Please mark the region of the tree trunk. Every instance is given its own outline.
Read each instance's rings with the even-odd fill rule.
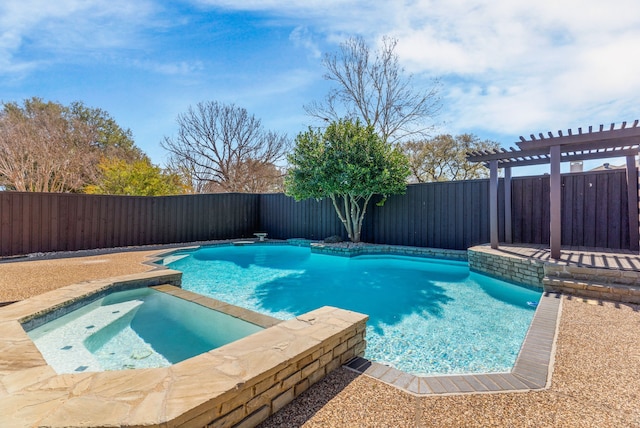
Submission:
[[[360,242],[361,236],[361,231],[363,219],[366,212],[367,205],[370,199],[374,195],[368,195],[365,197],[353,196],[346,194],[344,195],[331,195],[330,197],[333,203],[335,211],[346,229],[349,239],[353,242]],[[342,198],[342,204],[339,204],[337,198]]]

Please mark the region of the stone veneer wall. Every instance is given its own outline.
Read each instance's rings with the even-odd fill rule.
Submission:
[[[58,374],[48,365],[21,324],[74,302],[86,300],[88,296],[112,288],[153,285],[159,282],[179,282],[180,273],[169,269],[71,285],[0,308],[0,397],[6,411],[0,412],[0,426],[107,426],[165,428],[182,426],[213,427],[253,427],[277,411],[333,370],[364,353],[367,315],[327,306],[274,325],[244,338],[167,367],[119,371],[89,372],[74,374]],[[211,308],[251,321],[247,310],[166,285],[158,285],[157,289]],[[30,407],[29,413],[19,410]]]
[[[321,243],[310,243],[311,253],[317,253],[348,257],[352,257],[360,255],[382,254],[391,255],[400,255],[417,257],[436,258],[465,261],[467,260],[467,251],[420,247],[359,243],[346,243],[329,244]]]
[[[543,288],[547,292],[560,292],[583,297],[639,304],[640,300],[640,272],[630,268],[598,268],[562,263],[546,262],[517,255],[512,255],[504,251],[496,251],[487,246],[480,246],[468,248],[468,255],[469,265],[471,269],[503,279],[521,284]]]
[[[614,284],[634,286],[640,286],[640,272],[631,269],[601,268],[597,268],[578,266],[573,266],[547,263],[545,267],[546,274],[549,280],[560,279],[569,279],[577,281],[584,281],[597,282],[603,284]]]
[[[295,348],[295,353],[285,352],[281,359],[266,371],[262,369],[263,364],[256,364],[261,368],[254,373],[248,373],[242,377],[249,378],[222,395],[200,415],[189,414],[194,417],[187,420],[183,416],[179,425],[217,427],[253,427],[269,417],[335,369],[346,363],[355,357],[364,355],[366,343],[365,341],[366,315],[331,307],[324,307],[291,320],[280,323],[276,328],[295,332],[298,342],[294,345],[278,335],[273,335],[270,348]],[[220,351],[226,356],[234,355],[233,346]],[[262,333],[258,333],[244,340],[257,339]],[[236,342],[236,347],[241,347],[240,342]],[[269,359],[269,355],[258,356]]]
[[[524,285],[542,288],[545,274],[545,267],[543,263],[536,260],[530,259],[495,251],[488,247],[484,246],[480,247],[472,247],[467,250],[468,254],[469,269],[477,271],[502,279]]]

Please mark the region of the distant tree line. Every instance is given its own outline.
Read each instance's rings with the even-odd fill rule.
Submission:
[[[6,190],[41,192],[105,193],[135,195],[178,194],[184,190],[179,177],[153,166],[149,158],[134,144],[130,130],[123,130],[105,110],[87,107],[79,101],[67,106],[33,97],[20,104],[14,102],[2,104],[0,115],[0,185]],[[127,175],[126,183],[121,179]]]
[[[482,165],[466,162],[465,152],[498,148],[498,143],[482,139],[472,134],[430,136],[435,128],[435,119],[441,107],[439,94],[440,84],[436,79],[425,89],[417,88],[413,78],[400,67],[396,50],[398,40],[384,37],[378,50],[372,51],[361,37],[346,39],[335,53],[325,53],[322,63],[326,70],[324,78],[333,84],[325,98],[305,105],[304,109],[311,118],[319,121],[320,125],[300,133],[293,143],[287,135],[264,128],[260,120],[241,107],[216,101],[199,102],[177,117],[177,134],[165,137],[160,143],[169,155],[165,169],[153,164],[147,155],[135,144],[130,130],[121,128],[106,111],[75,102],[67,106],[33,97],[21,103],[9,102],[0,104],[0,190],[133,195],[165,195],[185,193],[228,192],[268,193],[285,191],[297,197],[331,197],[342,220],[354,219],[348,229],[350,236],[359,236],[358,222],[362,222],[363,204],[375,193],[390,194],[397,191],[398,176],[404,183],[485,178],[488,173]],[[389,188],[369,181],[374,192],[341,190],[339,194],[327,193],[327,188],[304,191],[299,179],[307,174],[301,170],[304,157],[316,160],[307,164],[314,172],[306,175],[323,174],[324,185],[332,182],[325,175],[333,170],[328,165],[347,177],[365,176],[378,167],[380,175],[399,167]],[[392,157],[392,164],[385,163],[371,153]],[[339,170],[352,162],[353,169]],[[369,160],[362,157],[361,153],[370,153]],[[304,147],[315,152],[304,154]]]

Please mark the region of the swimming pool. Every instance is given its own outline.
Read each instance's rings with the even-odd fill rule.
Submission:
[[[58,373],[72,373],[162,367],[171,365],[255,333],[263,328],[243,320],[146,287],[114,292],[86,304],[38,327],[29,330],[28,334],[49,364]]]
[[[249,245],[245,246],[215,246],[174,253],[163,261],[165,265],[183,272],[182,288],[202,294],[278,318],[287,319],[324,305],[334,306],[368,314],[366,357],[416,375],[507,372],[511,370],[534,314],[541,292],[471,272],[465,262],[387,255],[361,256],[350,258],[312,253],[308,248],[280,245]]]

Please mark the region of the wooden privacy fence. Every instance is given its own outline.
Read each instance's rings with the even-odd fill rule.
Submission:
[[[408,185],[406,195],[391,196],[382,207],[376,206],[374,201],[369,205],[363,226],[362,241],[373,243],[455,249],[465,249],[471,246],[489,242],[489,180],[467,181]],[[625,170],[587,172],[562,175],[562,241],[563,245],[625,249],[629,248],[629,229]],[[282,194],[261,195],[260,226],[276,238],[300,237],[318,239],[337,234],[346,239],[346,234],[329,200],[296,202]],[[549,200],[550,191],[549,176],[517,177],[512,179],[512,235],[514,243],[549,244],[550,231]],[[499,182],[499,239],[504,240],[504,203],[503,180]]]
[[[250,194],[186,195],[167,197],[137,197],[44,193],[0,192],[0,257],[40,252],[119,247],[139,245],[173,243],[251,236],[258,221],[259,209],[259,196]]]
[[[371,243],[418,246],[453,249],[463,249],[488,240],[488,180],[476,180],[472,181],[432,183],[409,185],[406,194],[391,196],[382,207],[376,205],[380,198],[373,198],[367,209],[362,231],[362,240]],[[312,239],[321,239],[333,235],[339,235],[346,240],[346,231],[337,216],[330,200],[315,201],[309,200],[297,203],[293,199],[281,194],[261,195],[261,227],[269,232],[269,236],[275,238],[302,237]]]
[[[135,197],[41,193],[0,192],[0,257],[41,252],[187,242],[221,239],[253,237],[253,232],[266,231],[270,238],[284,239],[291,238],[322,239],[332,235],[347,236],[344,228],[335,213],[330,200],[297,202],[282,194],[212,194],[165,197]],[[362,240],[366,242],[454,249],[463,249],[489,241],[489,180],[467,181],[408,185],[406,194],[393,196],[381,207],[375,205],[375,198],[370,205],[363,225]],[[629,248],[629,232],[625,172],[617,170],[563,175],[562,244],[567,245],[612,248]],[[547,244],[549,240],[549,178],[545,176],[512,178],[512,234],[514,243],[534,243]],[[499,217],[500,240],[504,240],[504,219]],[[499,188],[500,214],[504,205],[503,190]]]
[[[625,169],[561,175],[562,186],[561,199],[562,221],[562,232],[561,245],[626,249],[630,248],[629,217],[626,177]],[[512,178],[512,231],[514,243],[549,244],[550,230],[549,196],[550,192],[549,176],[536,177]]]

